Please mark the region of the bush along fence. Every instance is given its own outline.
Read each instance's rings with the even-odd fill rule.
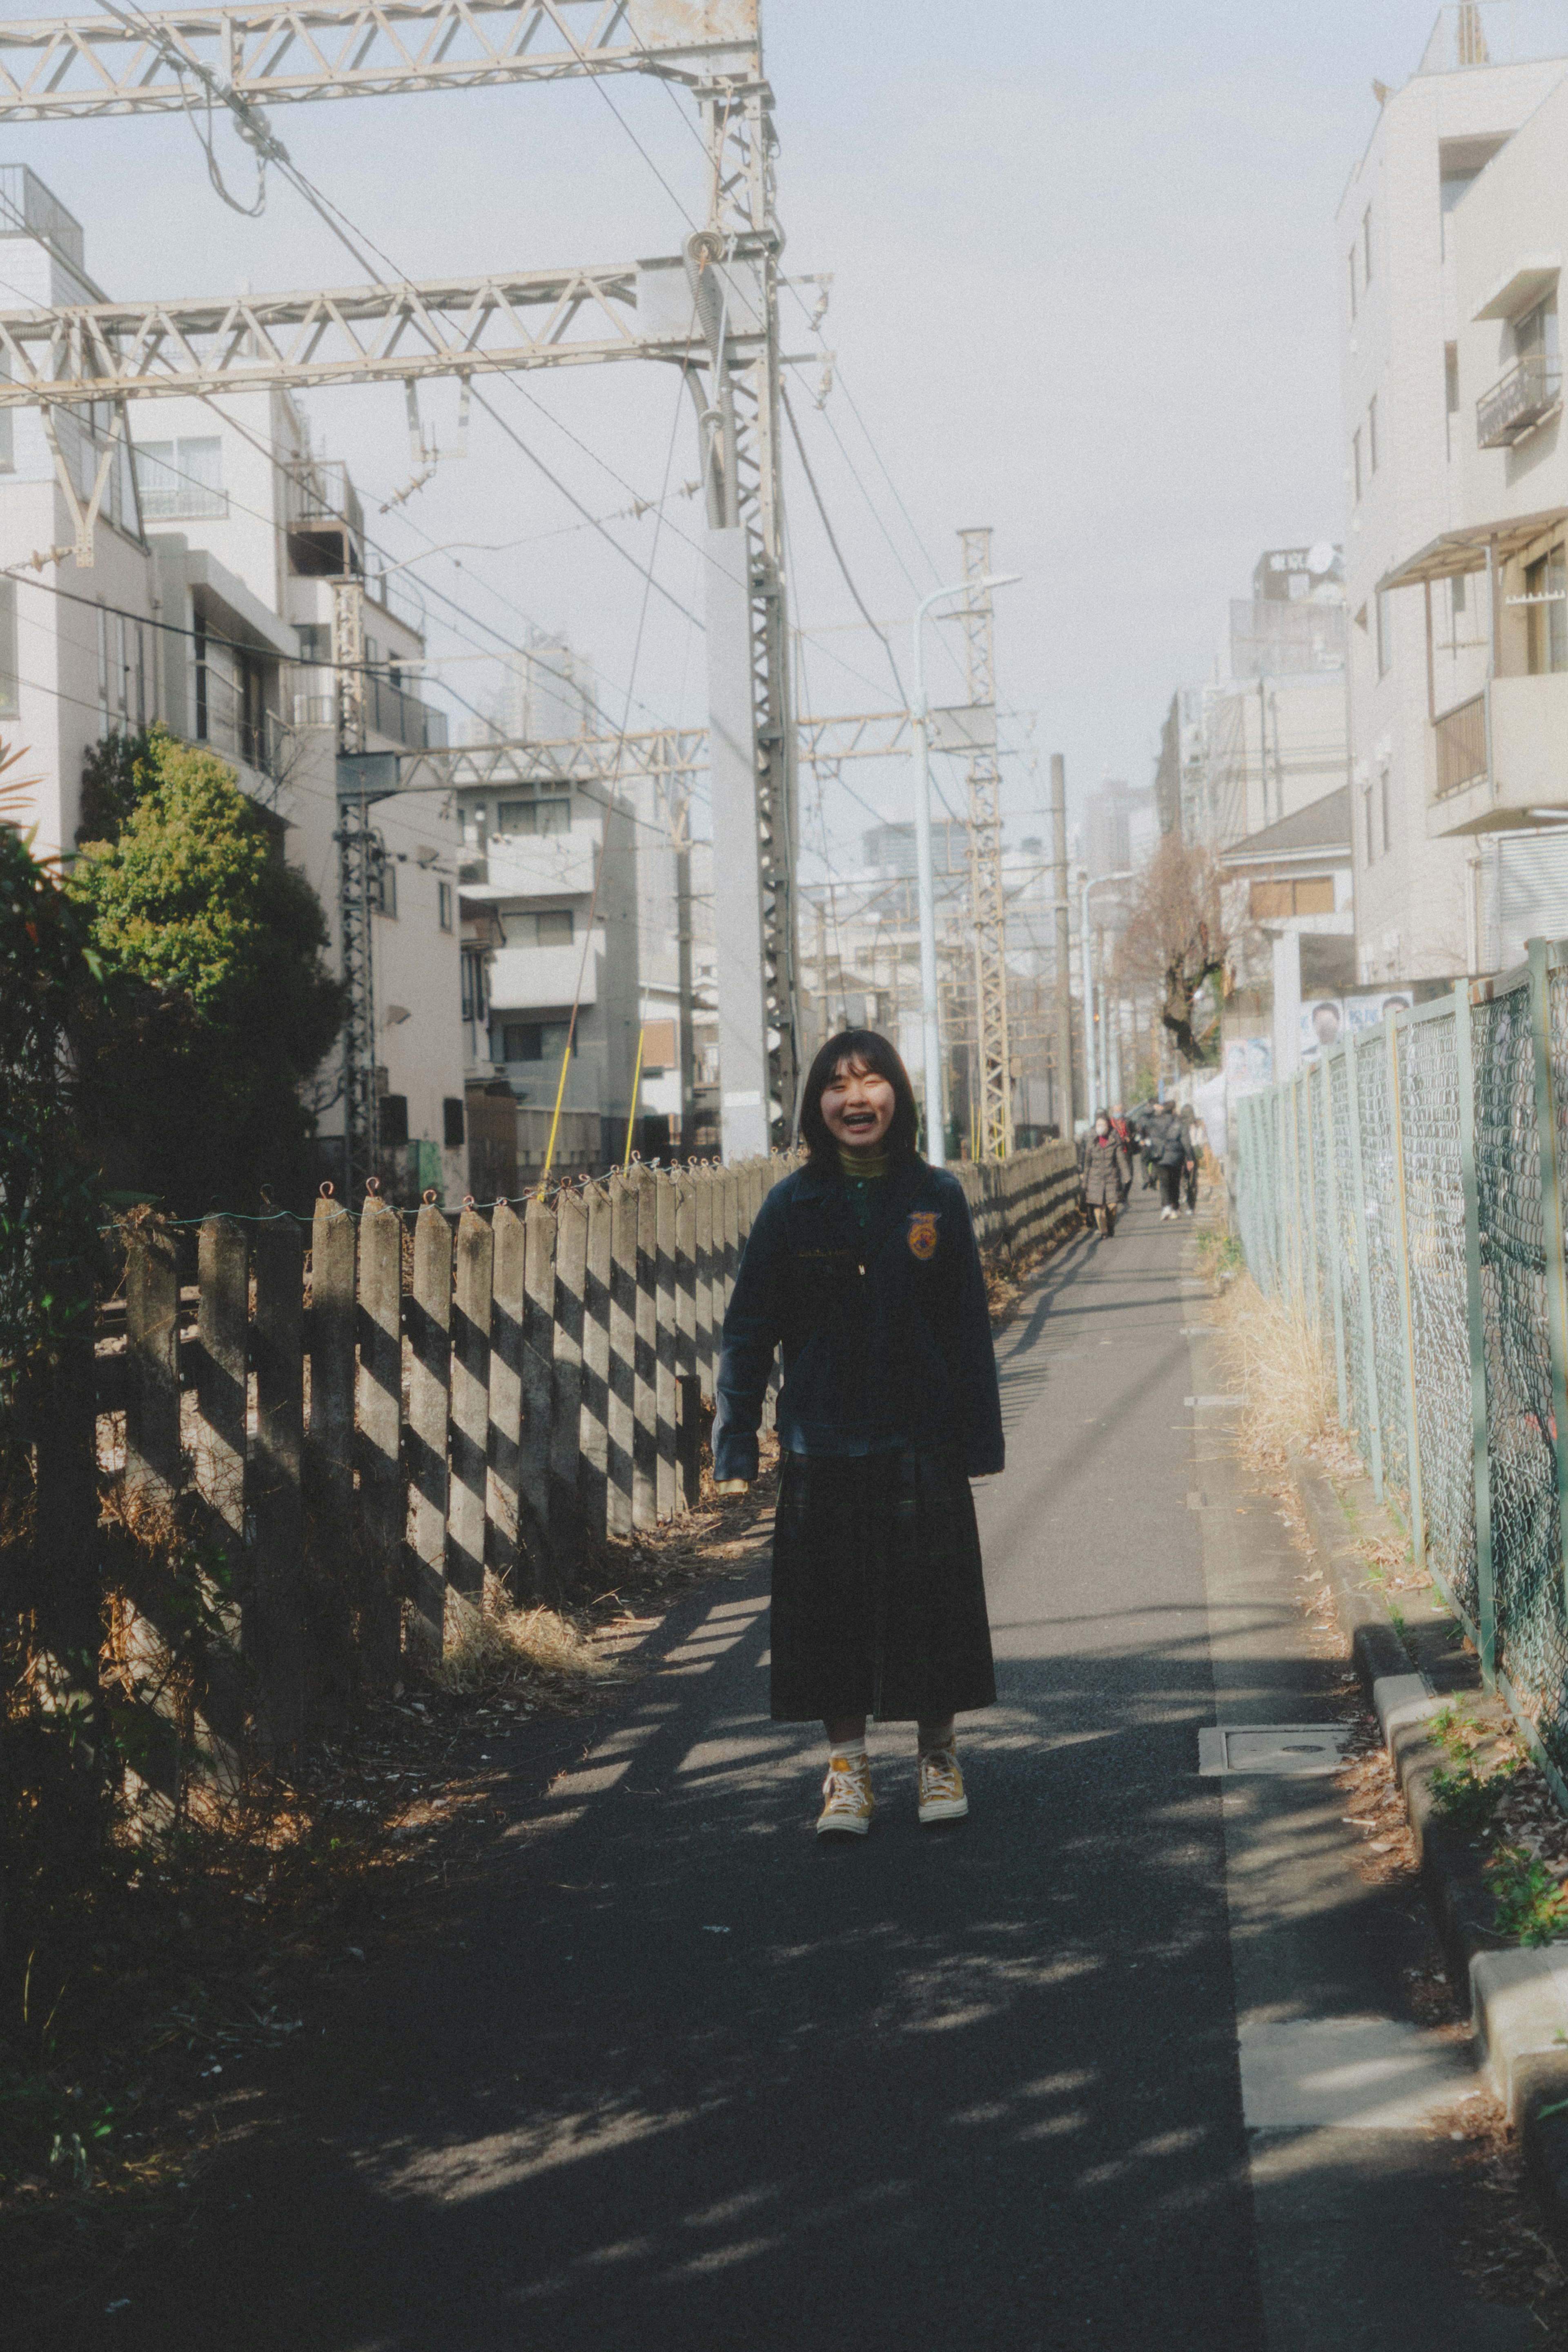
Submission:
[[[1242,1101],[1237,1124],[1235,1197],[1248,1268],[1266,1293],[1301,1301],[1334,1367],[1340,1422],[1353,1433],[1375,1488],[1406,1512],[1416,1559],[1457,1612],[1478,1650],[1487,1684],[1502,1693],[1563,1805],[1568,1806],[1568,1560],[1562,1498],[1568,1486],[1568,1298],[1563,1258],[1568,1171],[1568,942],[1530,941],[1526,964],[1388,1017],[1379,1028],[1335,1047],[1299,1077]]]
[[[723,1320],[746,1236],[766,1193],[793,1162],[778,1158],[664,1171],[641,1168],[451,1217],[434,1202],[404,1214],[371,1197],[358,1216],[324,1196],[308,1225],[287,1213],[249,1221],[214,1213],[193,1229],[141,1215],[122,1227],[124,1283],[62,1355],[37,1474],[40,1511],[68,1517],[96,1488],[112,1518],[170,1530],[202,1568],[241,1668],[227,1704],[275,1751],[340,1717],[354,1686],[389,1687],[406,1644],[437,1654],[460,1639],[491,1578],[517,1600],[559,1596],[602,1556],[602,1538],[653,1526],[695,1504]],[[1073,1213],[1078,1182],[1071,1145],[1056,1145],[959,1172],[983,1250],[1003,1264],[1038,1247]],[[88,1573],[89,1535],[75,1573]]]

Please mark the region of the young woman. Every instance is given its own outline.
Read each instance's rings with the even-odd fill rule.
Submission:
[[[1117,1213],[1131,1183],[1131,1163],[1127,1150],[1106,1112],[1097,1113],[1093,1129],[1087,1141],[1082,1177],[1084,1201],[1093,1214],[1098,1231],[1106,1238],[1113,1237]]]
[[[984,1281],[966,1202],[956,1180],[919,1158],[915,1096],[899,1055],[883,1036],[857,1028],[831,1038],[815,1057],[801,1097],[800,1134],[810,1158],[768,1193],[748,1236],[724,1327],[713,1456],[720,1491],[738,1491],[757,1474],[757,1428],[777,1349],[784,1355],[776,1424],[784,1457],[775,1525],[771,1622],[771,1715],[778,1721],[823,1720],[830,1753],[818,1832],[865,1833],[874,1811],[865,1742],[867,1717],[918,1725],[918,1818],[924,1824],[957,1819],[969,1810],[955,1746],[954,1716],[994,1704],[995,1681],[970,1479],[1004,1466],[998,1389]]]

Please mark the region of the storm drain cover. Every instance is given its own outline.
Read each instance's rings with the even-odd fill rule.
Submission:
[[[1341,1768],[1353,1727],[1272,1725],[1239,1727],[1202,1727],[1199,1732],[1199,1775],[1260,1773],[1291,1776],[1328,1775]]]

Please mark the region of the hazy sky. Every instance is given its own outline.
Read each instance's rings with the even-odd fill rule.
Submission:
[[[787,270],[833,274],[824,339],[838,352],[839,383],[817,412],[818,365],[795,375],[791,395],[851,572],[907,670],[908,617],[919,592],[957,572],[957,528],[992,523],[998,563],[1027,578],[998,600],[998,688],[1003,704],[1037,712],[1040,775],[1009,760],[1010,831],[1033,831],[1050,750],[1064,750],[1075,792],[1107,772],[1146,782],[1172,688],[1207,674],[1226,597],[1242,592],[1263,546],[1342,535],[1333,211],[1375,117],[1372,78],[1397,84],[1415,69],[1437,11],[1431,0],[1322,0],[1292,8],[1228,0],[1089,6],[1055,0],[764,0],[766,61],[776,100]],[[629,79],[582,84],[278,108],[274,127],[303,170],[409,274],[641,257],[674,249],[691,214],[700,210],[701,157],[689,113],[664,87]],[[470,450],[395,514],[372,511],[411,472],[401,387],[313,395],[311,419],[329,453],[347,457],[391,555],[459,538],[526,543],[414,567],[493,627],[562,630],[594,656],[608,709],[662,718],[703,715],[702,638],[592,534],[488,419],[475,415]],[[354,283],[361,274],[315,216],[281,184],[256,222],[223,207],[190,123],[162,117],[16,128],[0,142],[0,161],[29,163],[87,227],[89,268],[114,296]],[[694,475],[694,428],[667,371],[625,367],[480,382],[512,425],[597,516]],[[882,709],[894,698],[884,654],[857,618],[790,449],[787,475],[795,618],[807,631],[807,698],[820,709]],[[697,507],[683,499],[614,532],[659,578],[700,615]],[[822,818],[836,863],[855,857],[865,811],[831,789]],[[888,815],[904,813],[904,772],[865,768],[853,786]],[[216,152],[236,192],[254,192],[252,160],[220,119]],[[466,620],[432,628],[432,651],[465,655],[494,641]],[[476,700],[496,683],[487,663],[455,662],[439,675]],[[935,630],[934,692],[962,696],[940,653],[955,633]],[[455,390],[425,393],[427,419],[452,426]],[[786,348],[811,347],[799,310]]]

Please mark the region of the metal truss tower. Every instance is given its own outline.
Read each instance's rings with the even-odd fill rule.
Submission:
[[[684,87],[696,100],[707,161],[706,221],[674,263],[355,289],[235,303],[72,306],[0,318],[1,404],[59,405],[214,391],[403,379],[642,357],[677,363],[696,396],[707,504],[707,629],[716,864],[725,877],[716,939],[725,1156],[762,1151],[791,1129],[799,1075],[795,864],[795,753],[790,719],[779,446],[779,255],[771,94],[763,77],[758,0],[288,0],[282,6],[208,7],[0,25],[0,122],[177,111],[213,100],[233,110],[253,143],[272,152],[263,108],[310,100],[639,72]],[[374,1037],[369,914],[372,852],[350,766],[340,829],[341,912],[353,1008],[345,1054],[347,1158],[357,1179],[375,1150]],[[340,698],[340,750],[363,749],[363,683]],[[537,334],[519,316],[530,305],[547,312]],[[345,602],[333,627],[352,632]]]
[[[1001,859],[1000,770],[994,737],[988,746],[976,747],[968,761],[968,841],[975,984],[979,1157],[998,1160],[1010,1155],[1013,1140],[1005,908]],[[969,703],[996,705],[992,602],[989,590],[976,585],[991,569],[989,527],[962,530],[964,576],[970,584],[962,614]]]

